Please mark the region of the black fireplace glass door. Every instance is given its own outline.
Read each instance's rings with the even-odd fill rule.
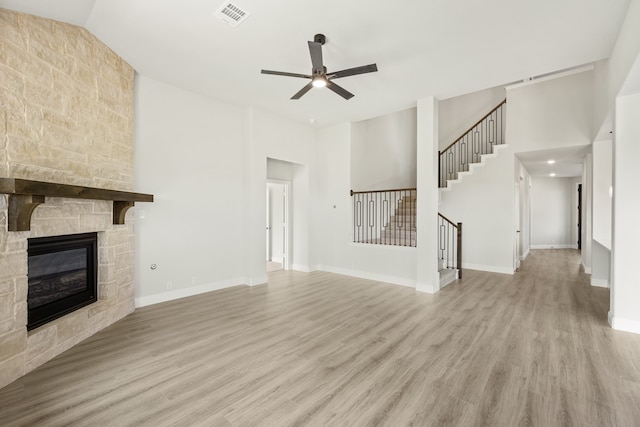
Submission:
[[[27,328],[32,329],[97,300],[97,237],[96,233],[81,234],[29,239],[28,260],[28,323]]]

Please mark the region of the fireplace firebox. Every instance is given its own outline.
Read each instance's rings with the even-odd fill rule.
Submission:
[[[27,330],[32,330],[64,315],[97,301],[97,233],[78,234],[28,239],[28,319]]]

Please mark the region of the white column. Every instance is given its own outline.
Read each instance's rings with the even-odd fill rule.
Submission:
[[[593,179],[593,159],[592,154],[588,154],[585,158],[583,166],[582,185],[582,218],[581,220],[582,234],[581,242],[582,240],[581,259],[582,265],[586,274],[591,274],[592,256],[592,219],[593,201],[592,197]]]
[[[640,277],[638,273],[638,262],[640,255],[638,244],[640,240],[640,191],[638,187],[640,180],[640,168],[638,164],[640,157],[640,93],[616,98],[614,141],[613,216],[611,300],[609,318],[612,328],[636,333],[640,333]]]
[[[438,236],[437,232],[438,194],[438,101],[433,97],[418,100],[417,107],[417,241],[417,271],[416,290],[423,292],[434,293],[439,290],[439,276],[437,266],[437,252]]]

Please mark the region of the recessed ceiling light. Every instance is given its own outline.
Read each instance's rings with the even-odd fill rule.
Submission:
[[[550,173],[549,175],[550,177],[554,177],[557,175],[554,173]]]
[[[554,164],[556,161],[552,159],[550,160],[548,160],[547,163],[550,164]]]

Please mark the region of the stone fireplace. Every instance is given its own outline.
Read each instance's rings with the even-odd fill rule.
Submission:
[[[0,172],[0,178],[16,178],[130,192],[133,186],[133,68],[83,28],[16,12],[0,9]],[[124,225],[113,224],[113,201],[50,197],[32,212],[30,231],[8,231],[10,195],[0,193],[0,387],[4,386],[133,311],[134,307],[133,263],[134,235],[132,210],[128,214]],[[97,301],[34,329],[27,331],[28,257],[28,238],[97,232]]]

